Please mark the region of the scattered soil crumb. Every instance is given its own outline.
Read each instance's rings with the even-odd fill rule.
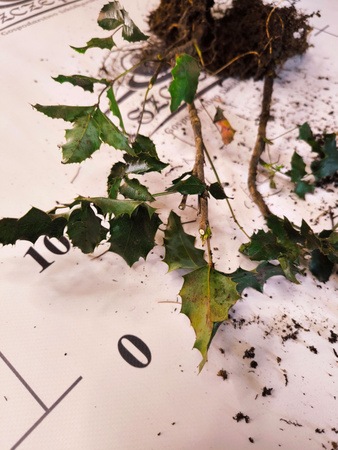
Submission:
[[[219,376],[223,378],[223,380],[226,380],[228,378],[228,374],[226,370],[222,369],[216,374]]]
[[[264,387],[262,392],[262,396],[264,397],[272,395],[272,392],[273,388],[270,388]]]
[[[245,350],[244,354],[243,359],[246,358],[254,358],[255,356],[255,348],[253,347],[252,346],[249,350]]]
[[[246,423],[249,423],[250,419],[248,415],[244,415],[242,412],[238,412],[240,413],[236,413],[238,414],[232,418],[238,422],[243,421],[241,420],[245,420]]]

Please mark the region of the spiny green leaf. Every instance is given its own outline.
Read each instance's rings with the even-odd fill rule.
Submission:
[[[113,214],[117,216],[125,214],[130,216],[138,206],[139,206],[144,202],[132,200],[119,200],[102,197],[78,197],[77,200],[82,201],[86,201],[92,203],[100,209],[104,215],[107,214]],[[149,214],[150,216],[155,209],[147,206],[149,209]]]
[[[157,214],[154,212],[150,218],[149,212],[144,205],[140,205],[133,213],[131,216],[125,214],[115,218],[110,221],[110,231],[111,237],[109,240],[110,246],[109,250],[120,255],[125,260],[130,267],[143,256],[144,260],[155,245],[154,241],[155,235],[160,224],[162,223]]]
[[[304,200],[305,198],[305,194],[308,193],[313,193],[315,186],[306,181],[301,180],[296,183],[294,192],[298,195],[298,197]]]
[[[149,137],[138,134],[133,144],[133,147],[137,155],[144,154],[158,159],[158,155],[157,154],[155,145],[151,139]]]
[[[103,7],[98,18],[98,23],[103,29],[108,30],[113,30],[122,25],[122,34],[123,38],[129,42],[135,42],[148,39],[148,36],[144,35],[140,30],[130,18],[128,14],[120,5],[118,1],[110,2]]]
[[[166,189],[167,192],[178,192],[182,194],[183,195],[188,195],[201,194],[205,191],[206,187],[206,185],[200,181],[196,176],[191,175],[188,179],[179,181],[172,186]],[[175,179],[173,182],[174,183]]]
[[[60,83],[68,82],[75,86],[78,86],[88,91],[93,92],[94,84],[96,83],[108,85],[110,83],[105,79],[98,79],[91,77],[76,74],[76,75],[67,76],[63,75],[59,75],[58,77],[52,78],[56,81]]]
[[[100,133],[100,137],[102,141],[112,146],[116,149],[123,150],[132,155],[135,156],[135,152],[129,145],[128,139],[104,113],[98,108],[93,116],[99,129]]]
[[[277,243],[277,239],[275,235],[271,231],[265,232],[263,230],[259,230],[258,232],[253,234],[251,238],[251,242],[248,248],[248,254],[251,260],[265,260],[267,261],[277,259],[280,255],[283,250],[283,246]]]
[[[295,275],[301,273],[301,272],[295,264],[286,256],[279,256],[278,260],[286,278],[291,282],[295,283],[296,284],[300,284],[298,280],[296,279]]]
[[[301,126],[299,128],[299,134],[298,138],[304,141],[310,145],[312,149],[312,151],[317,153],[322,156],[322,152],[320,142],[316,140],[308,123],[306,122]]]
[[[122,163],[123,162],[118,162],[112,166],[110,173],[107,180],[107,185],[108,197],[111,199],[116,199],[118,194],[119,189],[122,179],[124,176],[126,168],[126,164]]]
[[[286,173],[288,174],[287,175],[291,177],[291,181],[294,182],[300,181],[307,173],[305,169],[306,165],[302,157],[295,151],[293,154],[291,161],[291,165],[292,169]]]
[[[67,229],[67,233],[71,240],[74,246],[80,248],[83,253],[92,253],[96,247],[106,236],[108,230],[102,227],[100,218],[96,216],[89,203],[87,202],[82,202],[81,208],[74,209],[70,215]]]
[[[236,289],[236,283],[223,273],[215,270],[208,265],[188,273],[184,278],[184,284],[179,294],[182,299],[182,305],[181,312],[188,316],[196,334],[196,340],[194,345],[201,353],[203,358],[199,366],[200,371],[202,369],[207,359],[207,351],[214,333],[213,332],[214,324],[228,320],[228,311],[237,301],[240,297]]]
[[[65,217],[61,216],[54,217],[39,209],[32,207],[21,219],[9,218],[4,218],[0,220],[0,244],[7,245],[9,244],[14,245],[17,240],[26,240],[35,243],[40,236],[46,235],[46,236],[59,238],[63,236],[65,227],[67,223],[67,219]]]
[[[171,101],[170,108],[171,112],[175,112],[183,100],[190,105],[193,101],[196,93],[200,71],[199,64],[194,58],[186,54],[184,54],[176,58],[176,64],[172,71],[173,80],[169,87],[169,92],[171,96]]]
[[[331,260],[318,249],[314,249],[311,254],[310,270],[312,273],[319,281],[324,282],[328,281],[331,275],[333,270],[334,264]]]
[[[175,212],[171,211],[168,220],[168,224],[165,231],[164,245],[165,249],[165,257],[163,261],[168,265],[170,271],[178,269],[195,269],[203,266],[207,264],[203,256],[205,251],[195,248],[195,237],[184,232],[180,217]]]
[[[73,122],[81,117],[87,116],[91,114],[96,110],[96,106],[78,106],[56,105],[50,105],[46,106],[37,104],[36,105],[32,105],[36,110],[52,118],[62,119],[66,121]]]
[[[338,151],[336,143],[336,136],[333,132],[333,134],[324,135],[324,145],[322,149],[324,155],[322,159],[313,161],[311,165],[312,172],[317,182],[323,178],[333,176],[338,170]]]
[[[151,157],[144,153],[137,155],[137,157],[133,157],[127,154],[126,153],[123,157],[127,164],[126,173],[142,174],[154,171],[160,172],[169,165],[162,162],[156,157]]]
[[[134,200],[149,201],[155,201],[154,197],[150,194],[146,186],[142,185],[137,179],[130,179],[124,176],[124,183],[120,187],[119,191],[124,197],[129,198]]]
[[[241,295],[245,288],[250,287],[260,292],[263,292],[263,287],[266,282],[270,277],[277,276],[285,276],[283,270],[280,265],[274,265],[266,261],[264,261],[257,266],[253,271],[249,271],[239,268],[233,273],[228,275],[237,285],[237,292]]]
[[[98,127],[97,121],[93,118],[91,114],[80,117],[74,121],[72,129],[66,129],[66,144],[62,145],[63,159],[63,163],[79,163],[90,157],[95,151],[99,149],[101,144],[100,135],[100,130]]]
[[[105,38],[93,38],[87,42],[87,45],[83,47],[77,47],[71,46],[74,50],[80,53],[84,54],[88,49],[95,48],[106,49],[111,50],[115,45],[114,41],[113,41],[112,37],[109,37]]]
[[[120,126],[124,134],[125,133],[126,134],[123,121],[120,110],[117,103],[112,87],[111,86],[107,92],[107,96],[109,100],[109,105],[110,109],[114,116],[116,116],[119,120]]]

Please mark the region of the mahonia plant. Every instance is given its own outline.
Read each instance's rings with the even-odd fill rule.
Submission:
[[[145,259],[154,246],[157,233],[164,232],[163,243],[165,250],[164,260],[170,271],[183,269],[187,271],[179,294],[182,300],[181,312],[188,316],[196,334],[195,347],[202,353],[201,370],[207,360],[208,348],[220,324],[227,320],[230,308],[241,298],[244,290],[251,287],[262,293],[264,284],[272,276],[283,276],[294,283],[299,283],[295,275],[304,273],[300,261],[305,254],[310,254],[310,271],[321,281],[328,280],[338,259],[338,233],[333,229],[316,234],[303,219],[300,228],[287,219],[268,213],[266,220],[268,231],[260,230],[249,237],[249,242],[241,246],[240,251],[258,264],[254,270],[248,271],[239,267],[234,273],[225,273],[215,268],[210,247],[211,232],[208,217],[208,199],[210,195],[227,202],[235,222],[246,235],[234,215],[228,198],[201,137],[201,125],[194,103],[202,63],[186,52],[159,56],[154,75],[150,78],[146,95],[154,84],[163,64],[171,63],[173,67],[169,92],[171,97],[170,110],[174,113],[184,101],[188,107],[196,144],[196,157],[194,167],[174,180],[164,193],[152,193],[135,176],[161,171],[168,165],[160,160],[152,139],[137,132],[134,137],[127,133],[114,91],[115,83],[133,68],[111,79],[99,79],[82,75],[59,75],[54,81],[61,83],[67,82],[93,93],[96,85],[103,86],[94,104],[86,106],[34,105],[36,110],[54,119],[62,119],[72,125],[65,133],[66,143],[61,147],[63,164],[80,163],[89,158],[104,143],[122,152],[122,159],[111,167],[107,182],[107,197],[78,196],[71,203],[59,204],[46,212],[33,207],[22,218],[4,218],[0,220],[0,243],[13,246],[19,239],[35,243],[40,236],[60,238],[67,235],[73,246],[87,254],[93,252],[100,243],[109,243],[109,252],[119,254],[130,267],[141,258]],[[179,209],[184,209],[187,196],[194,195],[198,197],[200,221],[198,231],[206,250],[195,247],[196,237],[185,233],[179,214],[171,210],[163,231],[159,229],[162,224],[154,204],[157,195],[178,194],[183,196]],[[98,18],[98,25],[105,30],[112,31],[122,30],[122,38],[131,43],[147,40],[147,36],[141,32],[116,0],[103,6]],[[322,158],[321,162],[314,161],[312,169],[315,177],[330,175],[332,159],[337,165],[337,152],[332,135],[324,135],[323,146],[314,140],[310,130],[304,126],[300,128],[300,135]],[[297,182],[297,191],[310,192],[303,178],[306,174],[299,156],[294,156],[290,173],[292,181]],[[112,34],[106,38],[92,38],[82,47],[72,47],[82,55],[92,48],[111,49],[115,46]],[[214,120],[222,126],[222,139],[229,142],[235,133],[219,108]],[[207,186],[203,171],[206,156],[215,174],[215,182]],[[113,123],[102,110],[100,102],[103,95],[108,98],[110,111],[117,118],[118,126]]]

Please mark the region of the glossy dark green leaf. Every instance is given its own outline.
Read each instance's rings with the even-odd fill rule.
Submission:
[[[92,203],[101,210],[103,214],[112,214],[116,216],[120,215],[125,214],[130,216],[138,206],[139,206],[143,203],[142,201],[126,200],[121,200],[113,199],[102,197],[78,197],[77,200],[84,201]],[[150,216],[156,210],[148,205],[145,205],[145,208],[150,212],[148,212]]]
[[[98,18],[98,23],[100,27],[106,30],[113,30],[122,25],[122,34],[123,38],[129,42],[135,42],[144,40],[148,40],[148,36],[144,35],[140,30],[130,18],[126,10],[123,9],[118,1],[114,1],[107,4],[102,8]]]
[[[46,115],[51,118],[62,119],[66,121],[73,122],[78,119],[82,117],[87,116],[94,113],[96,106],[78,106],[56,105],[52,105],[46,106],[37,104],[32,106],[38,111]]]
[[[184,195],[188,194],[186,195],[202,194],[206,189],[206,185],[200,181],[197,177],[196,177],[192,175],[185,180],[183,180],[179,181],[172,186],[166,189],[166,191],[171,192],[178,192]]]
[[[149,137],[138,134],[133,144],[133,147],[137,155],[144,154],[145,154],[151,157],[158,158],[155,145],[154,143]]]
[[[114,41],[113,41],[112,37],[109,37],[105,38],[93,38],[87,42],[87,45],[83,47],[77,47],[71,46],[74,50],[80,53],[84,54],[88,49],[95,48],[106,49],[111,50],[115,45]]]
[[[80,117],[74,121],[72,129],[66,129],[66,144],[62,145],[63,163],[79,163],[90,157],[95,151],[99,149],[101,144],[100,135],[100,130],[96,121],[91,114]]]
[[[142,174],[154,171],[160,172],[169,165],[162,162],[156,157],[149,156],[143,153],[135,157],[129,156],[131,155],[125,154],[123,157],[126,162],[126,173]]]
[[[125,135],[126,133],[123,121],[120,110],[117,103],[112,87],[110,87],[107,92],[107,96],[109,100],[109,105],[110,109],[114,116],[115,116],[119,119],[120,127]]]
[[[285,276],[283,270],[280,265],[274,265],[266,261],[264,261],[257,266],[253,271],[249,271],[239,268],[233,273],[228,275],[237,285],[237,292],[241,295],[245,288],[252,288],[262,293],[264,285],[269,278],[275,276]]]
[[[171,112],[175,112],[183,101],[189,104],[193,102],[196,92],[198,84],[198,80],[200,73],[200,69],[199,64],[196,59],[187,54],[183,54],[177,57],[175,66],[171,71],[173,78],[173,80],[169,87],[169,92],[171,96],[171,101],[170,108]]]
[[[103,79],[97,79],[95,78],[82,75],[70,75],[72,76],[59,75],[58,77],[52,78],[56,81],[60,83],[68,82],[72,84],[74,86],[78,86],[82,88],[86,91],[93,92],[95,82],[96,83],[108,85],[109,83],[107,80]]]
[[[296,183],[294,191],[298,196],[300,198],[304,200],[305,198],[305,194],[309,193],[313,193],[315,186],[306,181],[303,181],[301,180],[297,182]]]
[[[275,235],[271,231],[265,232],[263,230],[259,230],[258,232],[253,234],[251,238],[251,242],[248,248],[248,256],[253,260],[266,260],[266,261],[278,259],[278,258],[283,250],[283,246],[277,243],[277,239]]]
[[[334,264],[331,260],[318,249],[314,249],[311,254],[310,270],[312,273],[319,281],[324,282],[328,281],[331,275],[333,270]]]
[[[135,155],[134,150],[130,146],[127,138],[116,126],[100,109],[96,109],[94,116],[96,123],[99,130],[99,135],[102,141],[115,148],[116,149],[123,150],[132,155]]]
[[[110,173],[107,180],[107,187],[108,197],[111,199],[116,199],[118,194],[120,185],[125,173],[126,168],[126,164],[122,163],[123,162],[118,162],[112,166]]]
[[[149,192],[146,186],[142,185],[136,178],[130,179],[125,177],[122,184],[120,186],[119,190],[122,195],[126,198],[143,201],[153,201],[155,200]]]
[[[83,253],[92,253],[100,242],[105,239],[108,230],[102,227],[100,218],[96,216],[96,215],[88,202],[82,202],[81,208],[78,208],[72,211],[70,215],[67,229],[67,233],[71,241],[74,246],[80,248]]]
[[[163,261],[168,265],[170,271],[178,269],[195,269],[203,266],[207,264],[204,258],[204,251],[195,247],[196,238],[195,237],[184,232],[184,230],[182,226],[180,217],[175,213],[172,210],[168,219],[168,223],[165,232],[164,244],[165,250],[165,257]]]
[[[131,266],[142,257],[144,260],[155,245],[154,240],[157,230],[161,223],[157,213],[153,213],[150,217],[148,209],[141,204],[130,216],[126,214],[116,217],[110,221],[110,232],[111,236],[109,240],[110,246],[109,250],[120,255],[125,260],[129,266]]]
[[[0,220],[0,244],[7,245],[9,244],[14,245],[17,240],[26,240],[35,243],[40,236],[46,236],[59,238],[63,236],[65,227],[67,223],[67,218],[62,216],[52,216],[41,210],[33,207],[20,219],[10,218],[4,218]]]
[[[293,154],[291,162],[291,170],[287,172],[287,175],[291,177],[291,182],[296,182],[302,179],[307,173],[305,169],[306,165],[302,157],[295,151]]]
[[[324,145],[322,148],[324,156],[320,160],[316,160],[312,162],[311,166],[312,172],[317,182],[318,181],[326,177],[330,177],[334,175],[338,170],[338,149],[336,143],[336,135],[334,134],[324,135]]]
[[[306,122],[301,126],[299,128],[299,134],[298,138],[304,141],[310,145],[313,152],[317,152],[320,156],[322,153],[320,142],[316,140],[310,127],[308,123]]]
[[[224,191],[224,189],[220,183],[216,182],[210,185],[208,189],[211,195],[216,199],[224,199],[228,198]]]
[[[300,284],[295,275],[301,273],[297,266],[286,256],[279,256],[278,260],[286,278],[290,281],[296,284]]]

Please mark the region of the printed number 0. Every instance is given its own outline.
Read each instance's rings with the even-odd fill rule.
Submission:
[[[125,361],[131,365],[138,368],[145,368],[150,364],[151,360],[151,353],[149,347],[139,338],[133,335],[124,335],[119,339],[118,344],[118,349],[120,354]],[[123,340],[127,340],[141,352],[145,357],[147,361],[146,364],[142,362],[133,355],[123,344]]]

